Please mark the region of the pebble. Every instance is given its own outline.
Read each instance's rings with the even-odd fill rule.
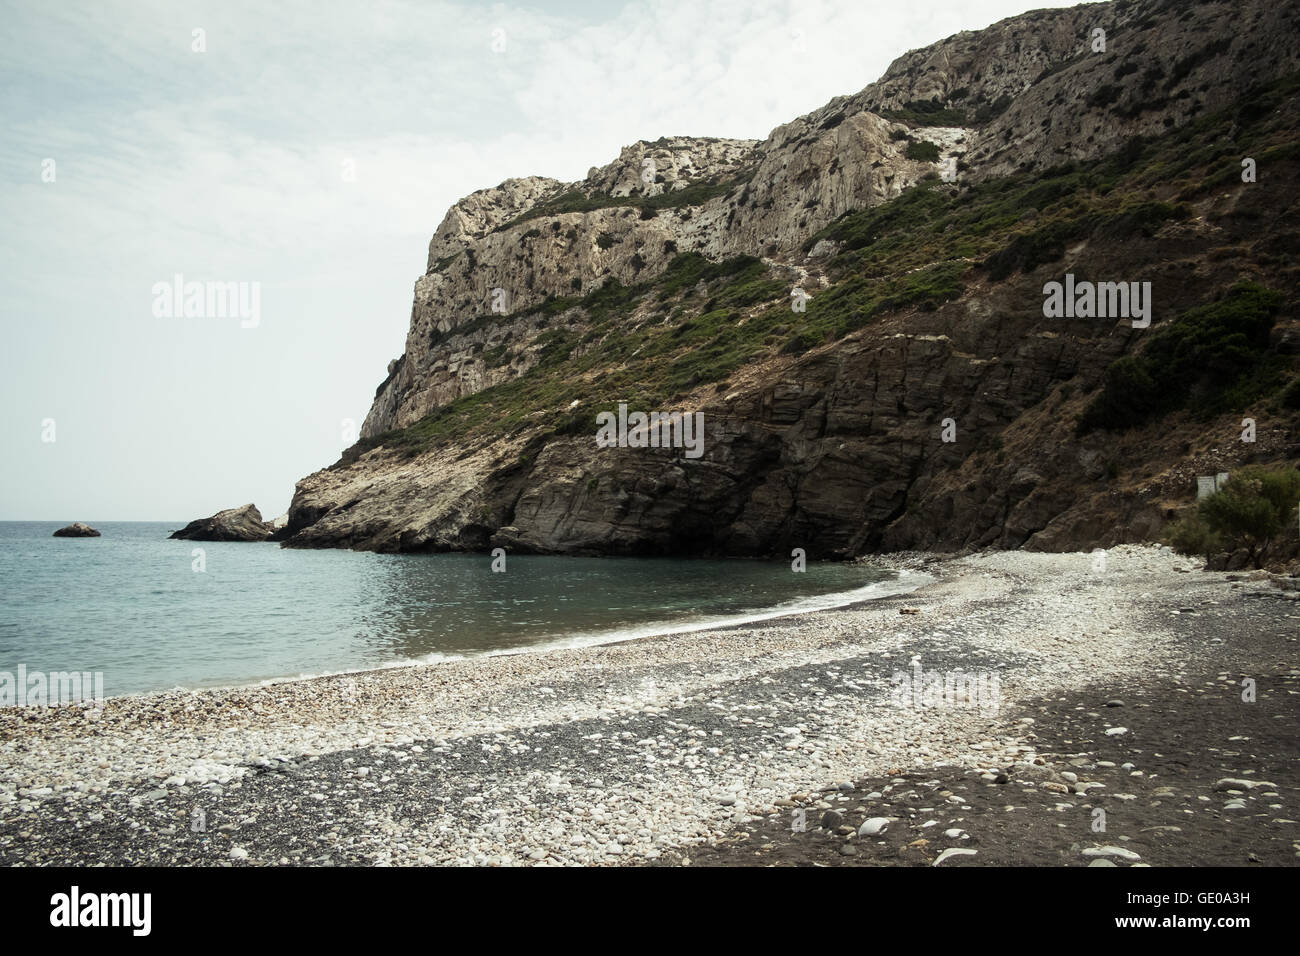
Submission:
[[[1135,861],[1140,860],[1140,855],[1135,852],[1122,847],[1111,846],[1106,846],[1086,848],[1082,851],[1083,855],[1089,857],[1118,857],[1126,860]]]
[[[819,816],[841,834],[850,781],[895,768],[960,763],[983,768],[982,780],[1020,791],[1022,764],[1043,761],[1021,746],[1032,735],[1032,717],[1003,727],[978,709],[877,708],[871,702],[880,662],[930,664],[936,648],[960,663],[967,643],[1008,660],[1003,687],[1032,687],[1035,696],[1149,672],[1163,659],[1159,642],[1135,641],[1125,615],[1095,603],[1076,556],[995,551],[958,560],[924,632],[900,631],[894,609],[864,605],[780,622],[597,647],[467,659],[348,675],[352,690],[330,677],[223,690],[171,691],[109,701],[95,723],[0,713],[0,741],[20,746],[5,752],[5,777],[33,788],[20,796],[0,784],[0,823],[52,796],[75,825],[88,818],[75,804],[129,793],[156,802],[184,787],[225,786],[195,794],[208,803],[210,840],[223,842],[263,808],[241,803],[245,778],[275,783],[291,772],[305,777],[282,812],[315,814],[321,828],[312,850],[257,844],[269,862],[285,856],[310,866],[367,861],[397,865],[531,863],[551,866],[647,859],[673,852],[716,841],[753,817],[737,805],[774,810],[788,827],[793,807],[806,806],[809,829]],[[946,792],[907,797],[919,778],[901,778],[854,801],[897,816],[869,818],[856,833],[878,839],[898,816],[947,825],[946,839],[970,839],[947,815],[972,799]],[[170,821],[186,831],[191,803],[173,798],[178,807],[146,807],[129,818],[132,847],[167,855],[182,841],[157,838]],[[401,807],[385,820],[381,793],[404,793],[403,776],[429,772],[448,785],[424,794],[428,814]],[[1115,564],[1155,582],[1174,577],[1168,561],[1146,547],[1124,546],[1108,552]],[[995,603],[1018,577],[1033,593],[1010,611]],[[503,833],[487,830],[486,808],[508,808]],[[239,808],[238,824],[211,818],[217,802]],[[71,765],[89,792],[65,789]],[[318,755],[332,764],[318,775],[310,761]],[[1079,754],[1069,766],[1092,766],[1092,757]],[[807,789],[829,781],[832,788],[810,795]],[[1089,634],[1067,627],[1087,620]],[[1051,580],[1040,587],[1026,572]]]
[[[1219,791],[1243,790],[1248,791],[1259,787],[1276,788],[1276,784],[1272,782],[1232,778],[1222,778],[1215,783],[1213,789]]]
[[[973,856],[977,854],[976,849],[953,847],[944,850],[935,860],[932,865],[937,867],[949,859],[956,856]]]

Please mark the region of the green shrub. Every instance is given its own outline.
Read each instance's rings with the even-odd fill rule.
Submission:
[[[1123,92],[1121,87],[1113,84],[1104,84],[1095,89],[1086,99],[1086,103],[1089,107],[1104,109],[1118,100]]]
[[[674,256],[655,283],[660,290],[660,300],[665,300],[682,291],[693,288],[702,281],[707,283],[726,278],[746,282],[760,279],[766,275],[766,269],[758,257],[743,255],[714,263],[699,253],[692,252]]]
[[[979,126],[984,125],[1001,115],[1010,107],[1014,98],[1008,94],[1004,94],[992,102],[981,105],[977,110],[974,117],[974,125]]]
[[[730,179],[698,182],[680,189],[666,189],[658,195],[649,197],[640,195],[616,196],[600,193],[588,195],[579,190],[572,190],[537,204],[522,214],[496,227],[492,232],[500,232],[535,218],[560,215],[573,212],[589,212],[607,208],[628,207],[641,209],[643,218],[653,218],[658,210],[699,205],[726,194],[751,180],[757,167],[745,171]]]
[[[1140,354],[1119,359],[1107,369],[1102,390],[1081,416],[1079,427],[1080,434],[1096,429],[1126,429],[1185,406],[1201,418],[1240,408],[1242,400],[1249,400],[1260,387],[1251,383],[1266,364],[1270,330],[1283,296],[1249,281],[1233,286],[1220,301],[1190,309],[1153,336]]]
[[[804,331],[791,336],[781,350],[781,354],[794,355],[800,355],[821,344],[824,339],[810,332]]]
[[[1138,356],[1126,356],[1111,364],[1104,373],[1102,390],[1085,411],[1082,420],[1084,433],[1094,428],[1123,429],[1140,424],[1159,408],[1162,398],[1158,384],[1149,372],[1145,363]]]
[[[1066,242],[1089,235],[1113,241],[1126,239],[1135,234],[1151,235],[1165,220],[1186,218],[1190,213],[1186,206],[1160,202],[1133,203],[1107,212],[1076,214],[1068,218],[1054,220],[1030,232],[1018,234],[1005,246],[983,261],[993,280],[1002,280],[1017,271],[1025,272],[1063,257]],[[1042,185],[1028,191],[1021,200],[1029,205],[1046,204],[1068,195],[1074,177],[1068,176],[1062,180]]]
[[[892,120],[919,126],[965,126],[967,121],[965,112],[958,109],[946,108],[940,100],[918,100],[905,103],[902,109],[888,109],[880,111],[880,115]]]
[[[435,263],[433,267],[430,271],[434,273],[439,273],[445,270],[449,264],[461,255],[462,249],[443,257],[439,258]]]
[[[908,144],[905,154],[908,159],[929,162],[938,162],[940,155],[940,149],[938,145],[928,141],[913,141]]]
[[[1029,271],[1041,265],[1061,259],[1064,255],[1066,241],[1075,230],[1073,222],[1057,222],[1031,232],[1017,235],[1003,248],[986,259],[983,264],[988,268],[990,278],[998,282],[1018,271]]]
[[[1174,550],[1182,554],[1204,557],[1207,561],[1215,554],[1223,551],[1223,542],[1219,535],[1213,531],[1199,513],[1193,512],[1167,527],[1165,531],[1165,539]]]
[[[1213,495],[1201,501],[1197,512],[1210,531],[1218,535],[1230,549],[1245,548],[1254,567],[1259,568],[1275,538],[1293,535],[1297,526],[1297,507],[1300,503],[1300,472],[1292,468],[1269,470],[1256,466],[1248,466],[1232,474],[1225,486]]]

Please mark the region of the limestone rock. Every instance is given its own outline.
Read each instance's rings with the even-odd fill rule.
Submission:
[[[252,503],[241,507],[223,510],[208,518],[192,521],[180,530],[172,533],[168,538],[175,539],[210,541],[268,541],[274,529],[272,523],[264,522],[258,509]]]

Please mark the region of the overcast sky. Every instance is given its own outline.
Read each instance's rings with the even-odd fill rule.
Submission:
[[[525,5],[419,2],[33,2],[0,2],[0,106],[4,144],[0,149],[0,449],[0,519],[185,521],[252,501],[268,519],[286,511],[296,480],[338,459],[347,418],[360,425],[389,361],[403,351],[414,280],[424,271],[428,240],[450,204],[469,192],[524,174],[578,180],[635,141],[676,134],[763,138],[772,128],[876,79],[897,55],[965,29],[978,29],[1031,7],[1029,0],[811,0],[534,3]],[[189,281],[260,283],[260,319],[156,316],[154,286],[179,274]]]

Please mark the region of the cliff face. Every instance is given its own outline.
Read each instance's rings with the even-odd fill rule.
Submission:
[[[288,545],[407,550],[492,547],[558,552],[772,554],[803,546],[811,555],[846,556],[877,548],[982,546],[1076,548],[1147,538],[1194,493],[1194,477],[1246,462],[1296,458],[1296,198],[1298,8],[1256,0],[1242,3],[1113,3],[1030,13],[899,57],[877,83],[775,129],[763,142],[673,137],[635,144],[578,184],[528,177],[475,193],[452,206],[430,243],[427,273],[417,280],[406,349],[379,388],[359,441],[338,463],[299,482],[289,516]],[[1152,325],[1139,329],[1125,316],[1044,319],[1043,284],[1068,272],[1095,281],[1152,282]],[[706,435],[699,459],[672,448],[598,448],[595,415],[624,401],[635,411],[703,411]],[[1201,350],[1182,378],[1135,396],[1124,370],[1146,362],[1142,382],[1162,378],[1156,357],[1176,342]],[[1237,441],[1243,414],[1258,421],[1256,442]],[[1241,182],[1242,158],[1257,159],[1258,182]]]

